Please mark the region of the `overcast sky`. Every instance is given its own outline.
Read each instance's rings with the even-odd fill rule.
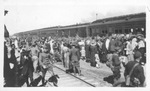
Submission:
[[[97,19],[99,19],[116,16],[130,14],[136,13],[145,12],[146,5],[145,0],[4,0],[5,7],[3,8],[6,9],[10,12],[5,16],[5,23],[10,34],[12,35],[12,34],[24,31],[28,31],[30,30],[48,27],[56,26],[61,25],[61,26],[74,24],[78,23],[82,23],[91,22],[95,20],[96,20],[96,14],[98,14],[97,17]]]

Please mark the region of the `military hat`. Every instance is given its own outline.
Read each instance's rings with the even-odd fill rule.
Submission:
[[[95,46],[96,45],[96,41],[94,40],[92,40],[91,43],[92,46]]]
[[[77,46],[77,44],[78,43],[74,42],[73,41],[72,46]]]
[[[144,38],[144,35],[142,34],[137,34],[137,38],[142,39],[140,38]]]
[[[115,46],[115,50],[116,52],[120,51],[121,48],[117,46],[116,48]]]
[[[31,44],[34,46],[37,44],[34,42]]]
[[[144,36],[143,34],[137,34],[137,36],[145,37]]]
[[[45,43],[43,47],[44,48],[48,49],[49,51],[50,49],[50,44],[46,43]]]
[[[134,53],[134,58],[136,59],[141,57],[142,56],[141,52],[137,51]]]

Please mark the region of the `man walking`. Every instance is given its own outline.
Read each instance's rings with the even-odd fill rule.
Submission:
[[[39,59],[39,63],[41,68],[42,74],[42,84],[46,83],[45,82],[45,76],[47,71],[49,71],[53,77],[54,74],[52,65],[53,63],[52,58],[50,54],[50,45],[49,44],[45,44],[44,46],[44,50],[41,54],[40,52]]]

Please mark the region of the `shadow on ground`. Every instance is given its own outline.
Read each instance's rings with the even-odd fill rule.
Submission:
[[[111,76],[105,77],[104,76],[103,80],[111,84],[115,83],[114,82],[113,79],[113,75],[109,75]]]
[[[120,79],[119,79],[115,82],[114,83],[113,76],[114,75],[109,75],[111,76],[105,77],[104,76],[103,80],[113,85],[113,87],[128,87],[124,84],[126,83]]]

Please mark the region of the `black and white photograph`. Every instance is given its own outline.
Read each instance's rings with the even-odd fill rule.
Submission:
[[[105,87],[110,88],[108,87],[116,88],[114,87],[129,88],[147,88],[147,69],[147,55],[148,57],[147,48],[148,48],[147,43],[148,39],[147,30],[147,19],[150,8],[147,4],[147,0],[3,0],[4,6],[3,10],[4,22],[3,24],[4,30],[2,38],[3,47],[2,56],[4,57],[2,61],[2,85],[3,91],[6,88],[20,88],[57,87]]]

